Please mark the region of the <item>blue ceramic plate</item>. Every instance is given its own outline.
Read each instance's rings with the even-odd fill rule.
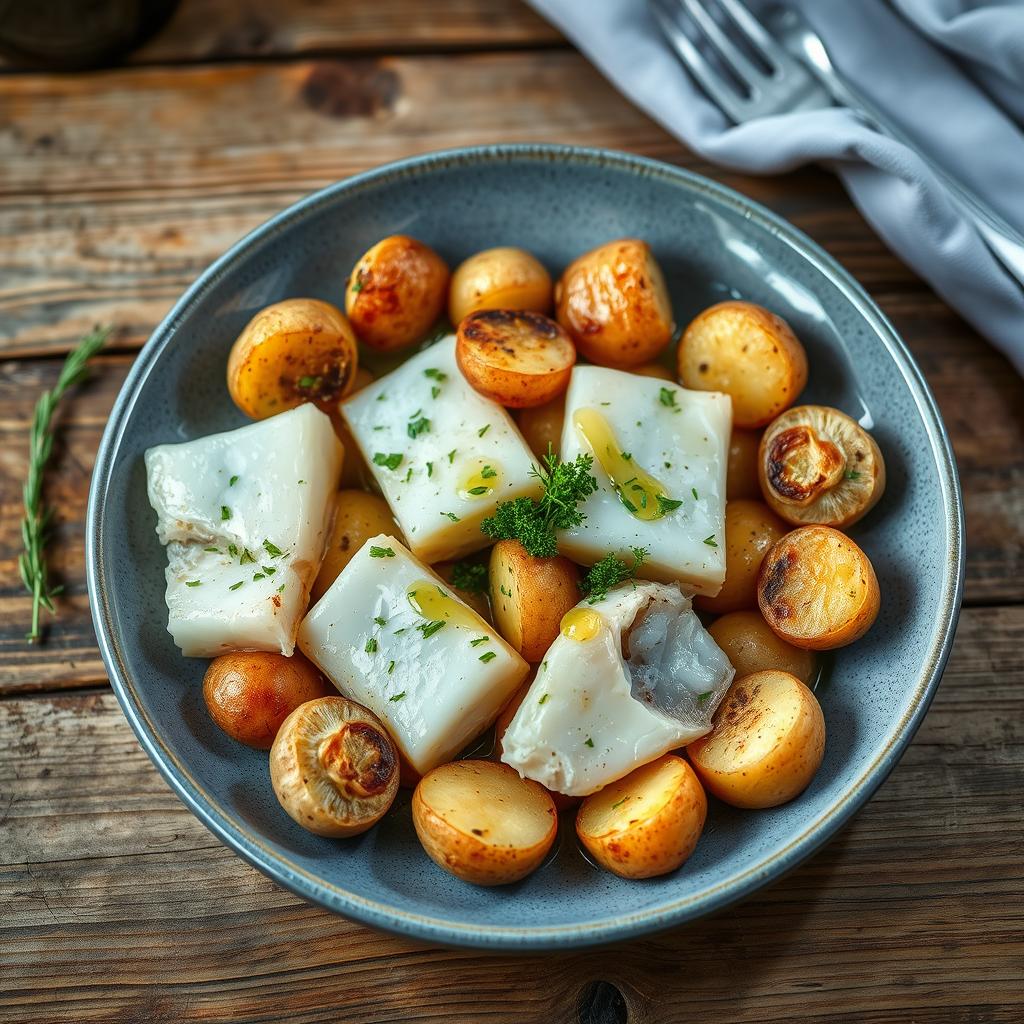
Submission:
[[[793,227],[733,191],[673,167],[623,154],[561,147],[500,145],[412,158],[350,179],[297,203],[246,237],[203,274],[160,325],[135,363],[109,420],[93,475],[87,530],[89,590],[97,634],[115,691],[144,748],[185,803],[217,836],[279,883],[319,904],[369,924],[431,941],[506,949],[581,946],[636,936],[717,910],[778,877],[820,846],[865,802],[898,760],[924,714],[948,654],[960,602],[963,550],[961,502],[951,448],[929,389],[892,326],[847,272]],[[293,295],[341,301],[343,280],[359,253],[395,231],[415,235],[436,248],[453,265],[476,250],[497,245],[525,246],[556,273],[582,251],[619,236],[637,236],[649,241],[669,280],[678,323],[727,296],[760,302],[787,319],[808,349],[811,377],[803,399],[838,406],[873,431],[886,457],[889,482],[883,500],[853,532],[877,569],[882,595],[881,615],[864,640],[835,654],[818,691],[829,731],[823,766],[804,795],[781,809],[743,813],[715,803],[696,853],[676,874],[643,882],[625,881],[594,867],[579,853],[569,815],[549,862],[521,883],[492,890],[468,886],[432,865],[414,835],[407,792],[381,824],[356,840],[332,841],[301,831],[278,806],[269,783],[266,755],[237,745],[211,724],[202,702],[203,661],[181,658],[168,635],[163,594],[164,557],[146,495],[143,451],[151,445],[193,438],[243,424],[225,388],[225,363],[233,338],[259,307]]]

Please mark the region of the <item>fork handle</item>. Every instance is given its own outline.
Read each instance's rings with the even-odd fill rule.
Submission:
[[[975,226],[986,245],[1003,266],[1024,287],[1024,237],[971,188],[951,174],[927,153],[897,124],[886,114],[836,74],[826,76],[811,66],[838,102],[859,114],[871,127],[908,147],[920,157],[946,189],[950,198],[963,216]]]

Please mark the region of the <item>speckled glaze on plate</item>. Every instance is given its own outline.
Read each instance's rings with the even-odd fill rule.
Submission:
[[[497,146],[433,154],[392,164],[325,189],[288,208],[237,244],[186,292],[141,352],[112,411],[93,474],[87,525],[88,584],[97,637],[118,699],[143,746],[183,801],[217,836],[279,883],[308,899],[368,924],[434,942],[502,949],[567,948],[620,940],[691,920],[742,898],[792,868],[829,838],[870,796],[895,764],[923,717],[948,655],[960,603],[963,565],[962,512],[955,463],[935,403],[917,367],[891,325],[845,270],[792,226],[731,190],[667,165],[620,153],[552,146]],[[432,865],[414,837],[407,792],[377,828],[354,840],[332,841],[303,832],[280,810],[269,784],[266,755],[229,741],[207,718],[200,689],[206,662],[181,658],[166,630],[163,582],[164,555],[146,497],[143,451],[152,444],[189,439],[243,424],[225,387],[225,362],[232,340],[258,307],[289,296],[311,296],[341,303],[343,280],[356,257],[379,238],[395,231],[416,235],[432,245],[453,265],[476,250],[496,245],[523,245],[556,273],[578,253],[607,240],[631,234],[649,241],[668,278],[678,323],[727,296],[761,302],[788,319],[809,350],[810,380],[803,399],[838,406],[872,430],[886,456],[889,486],[879,506],[851,531],[876,566],[883,596],[880,617],[862,642],[836,653],[818,691],[829,731],[823,766],[807,791],[785,807],[763,812],[737,812],[713,801],[707,828],[693,857],[675,874],[641,882],[622,880],[591,865],[577,849],[571,815],[564,817],[555,851],[541,869],[517,885],[491,889],[471,888]]]

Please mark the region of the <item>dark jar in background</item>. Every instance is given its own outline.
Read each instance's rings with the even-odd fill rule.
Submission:
[[[115,63],[161,28],[178,5],[178,0],[0,0],[0,53],[11,63],[21,68],[67,70],[92,68]]]

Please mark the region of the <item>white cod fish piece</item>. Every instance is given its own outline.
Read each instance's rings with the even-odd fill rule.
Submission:
[[[437,576],[390,535],[380,535],[366,541],[303,621],[299,631],[299,647],[345,695],[370,709],[381,718],[406,760],[421,774],[452,759],[491,724],[530,671],[527,663]]]
[[[185,656],[214,657],[232,650],[293,652],[299,622],[307,607],[309,590],[320,566],[344,452],[327,415],[309,403],[294,409],[235,430],[181,443],[156,446],[145,453],[149,500],[158,517],[156,534],[167,548],[166,593],[169,632]]]
[[[473,390],[459,370],[455,356],[455,337],[441,340],[342,403],[340,409],[414,554],[428,563],[459,557],[491,543],[480,529],[481,520],[493,514],[498,503],[524,495],[539,496],[542,487],[531,473],[534,457],[505,409]]]
[[[713,715],[735,675],[731,664],[704,628],[678,587],[651,582],[621,585],[592,606],[584,602],[576,607],[577,629],[585,639],[574,639],[562,632],[549,649],[529,691],[502,738],[503,760],[524,776],[558,792],[577,797],[593,793],[644,764],[709,732]]]
[[[586,517],[581,525],[558,535],[560,551],[582,564],[593,564],[610,551],[629,561],[631,547],[646,547],[648,556],[638,573],[648,579],[679,583],[687,592],[716,595],[725,579],[724,526],[727,460],[732,418],[730,397],[720,393],[688,390],[663,380],[595,366],[576,366],[568,389],[561,445],[562,458],[569,462],[582,453],[595,455],[594,474],[600,488],[579,506]],[[625,452],[629,462],[619,462],[623,478],[618,493],[601,463],[603,452],[594,452],[574,421],[581,410],[593,410],[605,420],[616,442],[613,460]],[[648,520],[635,517],[624,504],[623,498],[640,505],[640,492],[634,490],[636,476],[646,471],[665,487],[665,497],[678,504],[659,518]]]

